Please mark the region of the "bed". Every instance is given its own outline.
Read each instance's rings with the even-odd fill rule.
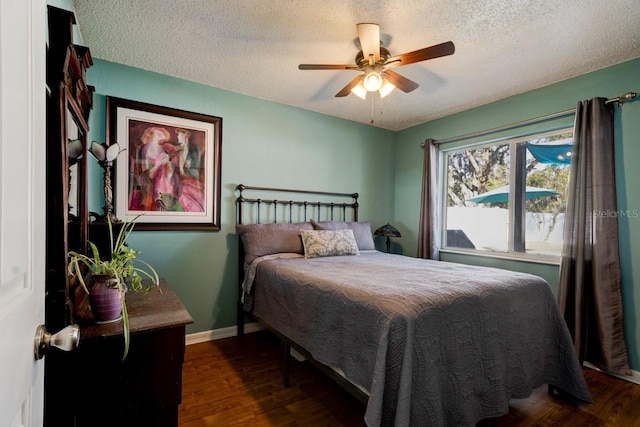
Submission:
[[[500,416],[508,412],[509,398],[527,398],[534,388],[546,383],[576,404],[592,402],[567,328],[548,284],[537,276],[497,269],[419,259],[376,251],[369,222],[358,222],[358,194],[310,192],[319,196],[350,197],[350,202],[314,202],[245,197],[246,191],[299,193],[295,190],[239,186],[237,228],[241,243],[238,332],[243,333],[244,313],[248,313],[327,372],[366,404],[365,422],[370,426],[456,425],[472,426],[482,419]],[[247,206],[254,206],[250,225],[245,220]],[[262,209],[269,211],[269,223],[263,223],[260,218]],[[319,220],[324,211],[328,218]]]

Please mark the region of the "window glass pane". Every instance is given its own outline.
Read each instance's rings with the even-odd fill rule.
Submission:
[[[445,153],[447,179],[446,188],[447,194],[444,200],[444,223],[447,229],[443,238],[445,247],[494,252],[504,252],[559,256],[561,252],[568,183],[570,170],[573,130],[567,129],[524,139],[513,140],[497,144],[487,144]]]
[[[543,138],[533,139],[524,143],[527,148],[526,159],[526,186],[538,188],[543,190],[531,190],[527,192],[526,205],[526,252],[534,254],[560,255],[561,251],[568,182],[569,178],[573,132],[571,131]]]
[[[483,146],[447,153],[447,192],[445,217],[446,223],[446,230],[445,242],[448,247],[505,252],[509,250],[508,244],[509,236],[508,188],[510,173],[510,144]]]

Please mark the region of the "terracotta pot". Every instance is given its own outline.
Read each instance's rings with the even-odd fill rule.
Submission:
[[[113,280],[111,275],[103,274],[98,275],[93,275],[93,283],[90,290],[89,299],[92,313],[96,322],[104,323],[118,320],[121,318],[122,310],[121,296],[118,287],[109,287],[108,284],[113,284]]]

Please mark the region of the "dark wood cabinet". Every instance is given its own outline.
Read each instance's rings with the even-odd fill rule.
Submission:
[[[48,90],[47,105],[47,131],[46,156],[47,160],[46,209],[46,324],[49,331],[55,332],[74,321],[73,305],[70,300],[69,284],[67,278],[67,254],[69,250],[85,252],[87,247],[88,212],[87,189],[87,136],[89,129],[88,122],[93,103],[94,88],[86,84],[86,70],[93,65],[89,48],[73,44],[73,29],[75,20],[74,13],[48,5],[49,39],[47,49],[47,63],[46,78]]]
[[[75,321],[75,308],[72,302],[67,270],[67,254],[70,249],[80,251],[86,250],[87,228],[87,203],[86,148],[89,116],[92,108],[94,89],[86,84],[86,70],[93,65],[89,48],[73,44],[73,28],[75,24],[74,13],[48,5],[48,36],[46,70],[47,95],[46,112],[46,172],[46,236],[45,323],[48,331],[54,333]],[[46,426],[73,426],[68,422],[62,422],[64,412],[78,391],[69,379],[75,368],[62,355],[53,351],[45,360],[45,388],[44,421]]]
[[[68,353],[57,353],[49,355],[59,359],[60,372],[55,373],[59,381],[66,384],[66,403],[50,412],[56,414],[55,420],[50,418],[50,425],[61,426],[93,427],[108,426],[178,426],[178,407],[181,401],[182,374],[185,346],[185,326],[192,322],[192,318],[165,280],[161,280],[160,291],[154,290],[148,295],[136,292],[127,293],[126,301],[128,306],[131,330],[131,342],[128,356],[122,361],[123,347],[122,322],[95,324],[81,303],[78,312],[81,328],[81,341],[76,351]]]
[[[155,290],[149,294],[128,292],[126,298],[130,323],[130,346],[127,358],[122,360],[124,344],[121,321],[105,324],[95,324],[88,306],[86,293],[69,286],[67,254],[69,250],[86,253],[89,228],[89,216],[87,202],[87,136],[94,89],[86,83],[86,70],[93,64],[89,48],[73,44],[74,13],[50,6],[48,10],[49,37],[47,49],[47,107],[46,270],[45,316],[47,331],[56,332],[72,322],[80,325],[80,343],[76,351],[62,352],[54,349],[45,357],[45,396],[44,419],[46,427],[87,426],[177,426],[178,406],[181,400],[182,368],[185,345],[185,326],[193,320],[174,292],[163,279],[160,286],[162,293]],[[93,224],[91,237],[99,242],[106,239],[105,225]]]

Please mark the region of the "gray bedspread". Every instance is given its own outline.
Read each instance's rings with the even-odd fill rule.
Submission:
[[[300,258],[268,260],[258,265],[253,292],[253,313],[310,352],[318,361],[341,369],[349,380],[365,388],[370,394],[365,416],[368,426],[474,426],[480,419],[507,414],[509,398],[525,398],[538,386],[548,382],[585,403],[591,400],[571,339],[555,299],[546,282],[537,276],[496,269],[418,259],[368,250],[359,255],[308,259]]]

